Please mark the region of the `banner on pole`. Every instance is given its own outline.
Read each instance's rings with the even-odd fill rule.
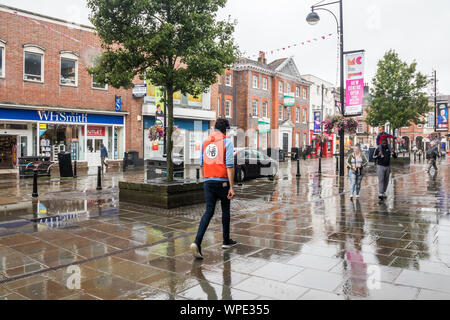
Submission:
[[[365,53],[361,51],[362,52],[350,53],[345,55],[345,71],[346,89],[346,93],[345,116],[363,116],[364,78]]]
[[[437,126],[436,130],[439,131],[448,131],[449,126],[448,111],[448,102],[443,102],[445,103],[438,103],[437,106]]]

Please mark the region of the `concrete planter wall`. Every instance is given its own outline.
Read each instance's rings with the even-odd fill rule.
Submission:
[[[149,182],[142,182],[138,183],[130,182],[120,182],[119,187],[120,191],[119,196],[120,201],[134,203],[147,206],[151,206],[160,208],[169,209],[177,208],[196,204],[205,203],[203,187],[203,182],[198,183],[192,180],[180,180],[169,183],[161,179],[162,180],[153,180]]]

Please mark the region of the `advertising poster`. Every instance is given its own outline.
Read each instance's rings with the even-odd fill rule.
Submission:
[[[162,88],[156,87],[155,90],[155,95],[156,115],[155,113],[156,123],[154,124],[164,127],[164,114],[165,110],[164,97],[164,91]]]
[[[319,112],[315,112],[314,115],[314,134],[322,133],[321,132],[321,113]]]
[[[437,131],[448,131],[449,126],[448,111],[448,102],[444,102],[446,103],[438,103],[437,108]]]
[[[364,52],[354,53],[345,55],[345,73],[346,89],[346,93],[345,116],[361,116],[363,113],[364,80],[364,71],[365,57]]]

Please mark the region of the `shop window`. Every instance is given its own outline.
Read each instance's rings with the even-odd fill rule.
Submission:
[[[70,152],[72,155],[72,160],[84,160],[84,126],[69,125],[41,124],[39,126],[39,132],[40,136],[39,141],[39,147],[38,151],[40,156],[45,156],[50,157],[52,161],[58,161],[58,153],[65,152]]]
[[[0,39],[0,78],[4,78],[5,76],[5,54],[6,42]]]
[[[44,82],[44,55],[45,49],[41,47],[34,45],[24,45],[24,80],[29,81]]]
[[[78,80],[78,59],[77,55],[72,52],[64,51],[59,52],[61,56],[60,63],[61,61],[60,68],[60,84],[63,85],[73,86],[77,86]]]

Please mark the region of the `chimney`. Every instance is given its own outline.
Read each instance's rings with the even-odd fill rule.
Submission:
[[[267,61],[265,57],[265,52],[261,51],[260,50],[259,55],[258,62],[263,64],[267,64]]]

